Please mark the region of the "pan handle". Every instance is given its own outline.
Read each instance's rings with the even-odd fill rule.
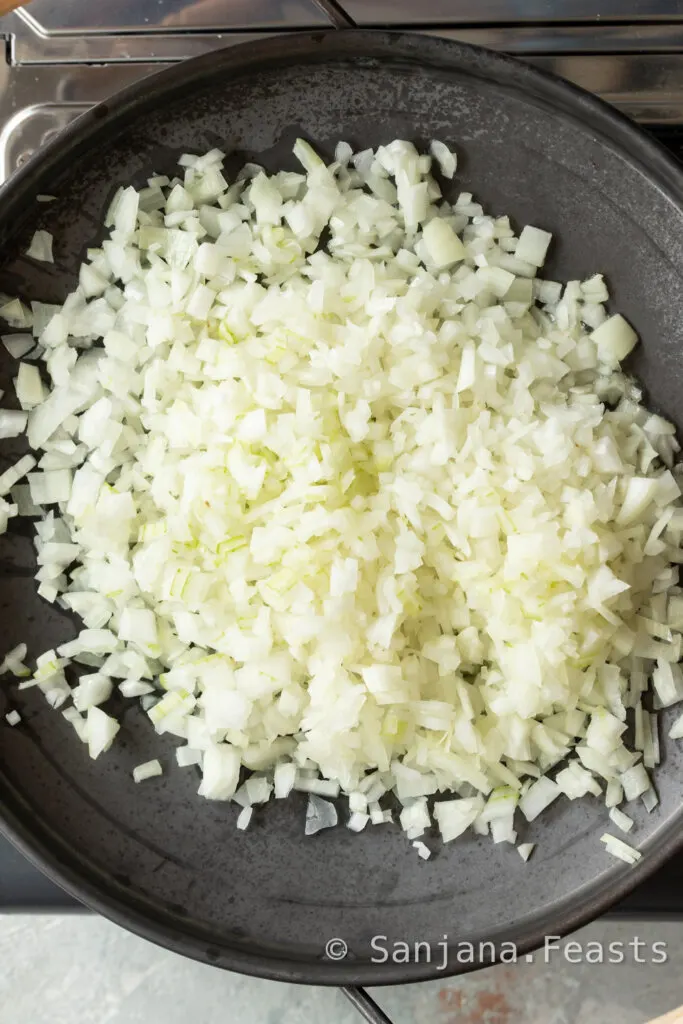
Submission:
[[[313,2],[328,18],[335,28],[347,29],[356,27],[356,23],[352,17],[344,10],[341,4],[338,0],[313,0]]]
[[[369,1024],[392,1024],[392,1021],[362,987],[352,986],[342,986],[341,989],[350,1001],[368,1023]]]

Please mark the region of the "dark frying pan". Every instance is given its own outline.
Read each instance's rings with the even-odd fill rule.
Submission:
[[[631,869],[607,857],[598,839],[606,827],[606,811],[600,801],[558,802],[523,836],[540,844],[526,867],[513,848],[471,836],[446,847],[422,863],[397,827],[369,828],[358,836],[342,828],[304,837],[304,796],[263,809],[247,834],[235,830],[236,807],[197,799],[194,769],[174,770],[138,788],[131,779],[132,766],[160,752],[170,762],[173,742],[157,738],[138,708],[129,702],[123,714],[122,740],[108,756],[91,763],[66,723],[32,690],[19,694],[7,683],[0,693],[0,802],[3,830],[36,864],[88,905],[149,939],[210,964],[275,979],[337,985],[416,981],[441,973],[437,945],[431,962],[397,963],[371,947],[371,936],[387,936],[374,944],[390,951],[395,941],[450,943],[449,974],[472,968],[465,943],[514,941],[520,954],[600,913],[662,863],[681,842],[683,756],[670,742],[656,778],[661,804],[651,816],[636,807],[636,842],[644,857]],[[455,144],[461,159],[456,188],[472,190],[488,208],[557,233],[550,273],[565,279],[606,272],[616,305],[634,324],[644,340],[633,365],[656,407],[683,425],[683,173],[659,147],[614,111],[578,90],[509,59],[431,37],[362,32],[296,34],[216,52],[165,71],[94,109],[23,169],[2,192],[0,211],[1,291],[59,302],[73,286],[84,249],[97,238],[107,200],[119,183],[142,183],[150,171],[171,171],[180,152],[221,146],[239,163],[254,158],[270,169],[293,166],[290,150],[295,136],[305,134],[328,156],[339,138],[361,148],[406,136],[425,146],[433,136]],[[34,654],[75,634],[75,623],[36,597],[30,529],[17,522],[0,542],[4,647],[26,640]],[[38,267],[20,256],[38,225],[55,234],[56,265]],[[347,942],[349,955],[337,963],[325,957],[325,944],[335,936]],[[0,387],[11,392],[12,365],[2,351]],[[25,721],[18,729],[5,726],[3,714],[16,705]],[[55,193],[59,200],[47,206],[33,203],[37,193]],[[1,458],[15,459],[22,448],[5,442]]]

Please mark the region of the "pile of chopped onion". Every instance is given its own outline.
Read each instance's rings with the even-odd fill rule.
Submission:
[[[294,150],[303,170],[270,175],[248,164],[232,184],[223,177],[220,151],[181,157],[182,177],[153,176],[144,189],[119,188],[107,214],[108,237],[81,267],[78,286],[61,307],[7,299],[0,316],[34,336],[12,334],[6,348],[23,357],[15,383],[20,409],[0,412],[0,435],[26,433],[32,451],[0,476],[0,528],[17,514],[35,516],[39,594],[83,619],[78,637],[42,655],[20,687],[38,686],[95,757],[112,746],[120,725],[105,709],[114,691],[140,702],[156,731],[178,737],[177,763],[201,768],[200,795],[241,805],[238,826],[246,829],[255,806],[298,790],[308,793],[307,834],[338,823],[337,795],[348,796],[347,826],[356,831],[397,817],[421,858],[430,854],[421,838],[435,822],[445,843],[469,829],[514,844],[520,822],[533,820],[557,798],[603,797],[617,828],[632,828],[622,802],[658,803],[649,773],[659,761],[658,720],[647,695],[652,682],[655,709],[683,698],[681,668],[683,512],[673,461],[678,448],[672,425],[642,407],[640,391],[618,368],[638,339],[624,318],[606,313],[607,289],[601,276],[563,284],[538,278],[552,237],[529,225],[516,237],[507,217],[489,217],[468,192],[447,203],[435,176],[453,178],[456,158],[442,142],[422,156],[405,140],[356,154],[342,142],[329,166],[301,139]],[[52,239],[39,231],[27,256],[51,260]],[[10,652],[2,668],[25,676],[25,648]],[[161,773],[156,758],[135,769],[136,782]],[[607,846],[623,858],[626,844],[612,838]],[[634,722],[634,744],[626,742],[627,717]],[[670,734],[683,736],[683,715]]]

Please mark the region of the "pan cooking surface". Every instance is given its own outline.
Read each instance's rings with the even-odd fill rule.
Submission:
[[[339,138],[359,149],[407,137],[423,148],[436,136],[455,146],[460,160],[454,190],[472,190],[488,210],[541,226],[557,236],[547,276],[567,279],[605,272],[614,302],[644,339],[634,363],[654,406],[682,426],[683,258],[683,175],[656,145],[598,102],[515,62],[443,40],[357,31],[280,38],[219,52],[170,69],[87,115],[8,185],[0,209],[1,291],[59,303],[74,286],[84,249],[96,241],[107,202],[120,183],[141,185],[151,172],[172,173],[179,153],[219,147],[230,154],[228,172],[250,159],[273,169],[294,168],[291,146],[303,134],[329,159]],[[369,827],[357,836],[343,827],[304,837],[305,794],[258,811],[246,833],[235,830],[237,806],[198,799],[196,769],[172,770],[140,787],[132,781],[132,766],[158,755],[171,762],[174,741],[156,735],[136,705],[124,701],[121,737],[110,753],[93,763],[67,723],[47,707],[41,694],[4,685],[0,692],[0,805],[7,831],[34,860],[97,910],[175,950],[222,966],[276,978],[334,984],[409,981],[436,974],[438,963],[373,963],[372,936],[386,935],[385,947],[397,941],[518,942],[520,952],[595,915],[660,864],[678,843],[683,755],[665,740],[665,761],[654,777],[662,804],[651,816],[636,807],[634,840],[645,856],[633,870],[610,859],[598,840],[609,822],[601,801],[557,802],[519,838],[540,844],[526,866],[513,848],[470,835],[448,845],[427,863],[420,860],[398,827]],[[36,597],[30,524],[14,522],[0,541],[3,647],[26,641],[33,656],[75,635],[75,621]],[[54,233],[56,264],[36,266],[20,256],[38,226]],[[350,954],[336,964],[324,958],[325,943],[343,937]],[[0,388],[11,392],[15,369],[3,348],[0,354]],[[3,467],[23,452],[20,442],[2,442]],[[3,722],[9,707],[17,707],[25,722],[13,730]],[[32,202],[39,192],[58,195],[49,206]],[[451,960],[450,971],[468,968]]]

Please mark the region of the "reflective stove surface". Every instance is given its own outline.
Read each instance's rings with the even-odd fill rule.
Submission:
[[[325,26],[329,23],[324,11],[310,0],[233,0],[227,3],[223,0],[118,0],[106,3],[94,3],[90,0],[72,0],[56,3],[52,0],[34,0],[29,6],[21,11],[21,15],[36,32],[48,36],[61,36],[88,33],[111,34],[162,31],[237,29],[248,27],[282,29],[298,27]]]

